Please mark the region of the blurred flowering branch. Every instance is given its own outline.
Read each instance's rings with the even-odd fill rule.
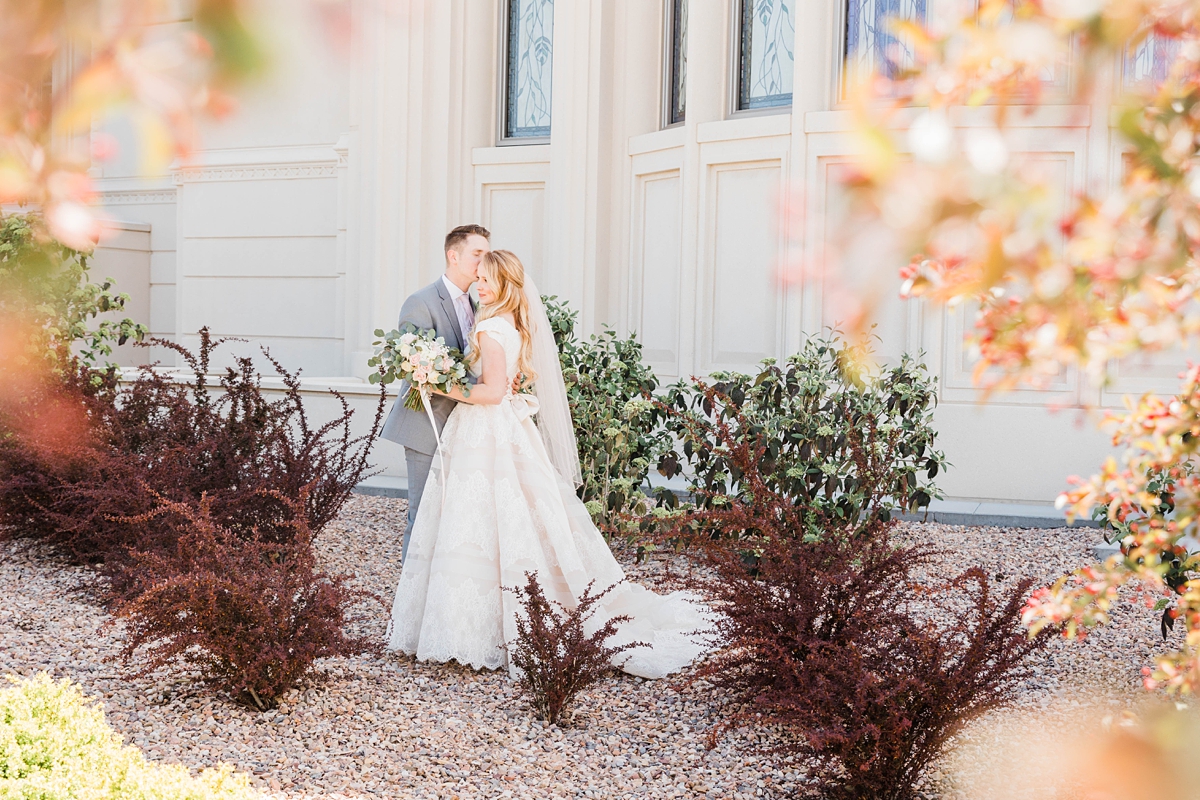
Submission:
[[[848,184],[860,214],[868,213],[888,224],[904,247],[903,294],[952,303],[970,299],[978,303],[979,376],[996,369],[995,389],[1044,380],[1068,364],[1078,364],[1099,380],[1110,361],[1137,350],[1166,348],[1200,331],[1193,249],[1200,240],[1200,169],[1195,168],[1200,120],[1200,47],[1194,14],[1200,7],[1194,0],[981,0],[979,10],[941,33],[906,22],[898,26],[913,46],[917,65],[891,80],[876,76],[852,88],[861,155]],[[1078,84],[1055,104],[1107,102],[1090,78],[1147,36],[1177,37],[1186,43],[1162,86],[1135,87],[1112,99],[1119,111],[1119,128],[1129,146],[1124,173],[1112,191],[1076,195],[1066,209],[1042,162],[1015,153],[1009,124],[1015,116],[1037,112],[1054,86],[1052,76],[1070,61],[1077,65]],[[969,126],[953,126],[953,106],[981,107]],[[897,115],[905,105],[926,108],[902,131]]]
[[[978,0],[954,24],[897,22],[894,31],[912,47],[913,66],[890,77],[868,76],[847,90],[857,120],[858,158],[845,183],[851,199],[844,240],[853,240],[867,222],[882,223],[898,252],[903,295],[943,304],[976,303],[977,380],[994,391],[1043,382],[1073,365],[1101,383],[1114,360],[1137,352],[1186,345],[1200,332],[1200,275],[1195,258],[1200,238],[1200,7],[1196,0]],[[1192,692],[1200,688],[1200,580],[1193,579],[1199,564],[1186,545],[1200,518],[1200,479],[1194,475],[1200,439],[1200,368],[1187,370],[1179,397],[1166,400],[1148,395],[1108,422],[1125,453],[1059,499],[1073,517],[1101,507],[1101,515],[1119,534],[1123,554],[1034,593],[1022,617],[1032,630],[1058,625],[1070,637],[1106,621],[1121,586],[1135,579],[1162,597],[1164,637],[1178,618],[1187,625],[1184,645],[1147,670],[1147,684]],[[1064,201],[1043,161],[1025,154],[1015,120],[1029,114],[1077,115],[1087,105],[1103,116],[1111,105],[1125,150],[1122,170],[1108,189],[1095,185]],[[1174,62],[1159,82],[1122,80],[1114,87],[1102,78],[1146,40],[1173,43]]]
[[[151,0],[0,0],[0,139],[0,204],[40,205],[50,237],[76,250],[91,250],[101,231],[90,204],[94,196],[88,170],[92,162],[112,156],[114,145],[110,138],[90,135],[93,123],[119,108],[128,114],[138,134],[138,147],[146,172],[163,171],[174,158],[186,158],[196,146],[196,119],[203,114],[219,115],[232,108],[227,89],[257,71],[263,63],[262,49],[245,20],[245,0],[194,0],[184,3]]]

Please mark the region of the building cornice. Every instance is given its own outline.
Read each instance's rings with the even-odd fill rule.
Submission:
[[[305,163],[220,166],[181,169],[173,173],[175,185],[198,182],[218,182],[260,180],[278,180],[312,178],[336,178],[337,162],[320,163],[304,162]]]
[[[105,190],[101,189],[98,193],[104,205],[129,205],[174,203],[177,198],[175,189],[163,190],[159,189],[145,190]]]

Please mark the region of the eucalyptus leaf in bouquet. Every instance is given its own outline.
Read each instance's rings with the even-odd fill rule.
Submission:
[[[404,400],[404,407],[418,411],[423,409],[422,392],[450,392],[456,387],[469,397],[470,389],[467,379],[467,367],[462,353],[456,348],[451,347],[432,329],[421,330],[409,322],[399,329],[386,333],[381,329],[375,329],[374,354],[368,361],[368,365],[378,369],[368,377],[371,384],[389,384],[398,379],[409,382],[410,388]]]

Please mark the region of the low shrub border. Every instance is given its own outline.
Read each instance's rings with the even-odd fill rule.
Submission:
[[[1023,581],[1005,596],[995,597],[981,568],[970,568],[941,590],[969,591],[967,611],[948,624],[932,620],[943,595],[917,585],[912,572],[935,555],[921,545],[901,545],[890,536],[895,522],[874,514],[848,518],[837,513],[837,506],[787,495],[770,483],[771,438],[765,429],[755,430],[746,415],[735,409],[708,428],[729,468],[738,472],[741,491],[734,495],[703,494],[697,507],[677,515],[670,536],[683,538],[707,569],[688,579],[692,588],[710,597],[719,616],[714,639],[721,649],[698,669],[692,681],[704,681],[714,702],[726,708],[725,721],[713,729],[710,745],[731,728],[768,725],[776,731],[770,750],[805,762],[816,796],[833,800],[914,800],[917,782],[965,723],[1011,700],[1016,686],[1029,672],[1030,656],[1046,645],[1048,634],[1029,637],[1019,626],[1019,613],[1032,584]],[[864,508],[877,508],[892,489],[887,473],[865,468],[877,434],[868,422],[847,440],[849,458],[861,468]],[[733,403],[712,385],[702,395],[707,406]],[[705,424],[680,415],[680,425]]]
[[[599,627],[590,624],[602,600],[616,585],[610,586],[597,593],[593,593],[594,582],[590,583],[571,609],[547,598],[535,572],[526,572],[526,586],[513,589],[523,609],[516,619],[516,638],[508,644],[510,661],[518,673],[518,684],[538,716],[551,724],[557,724],[578,694],[614,670],[613,661],[624,652],[648,645],[640,641],[613,647],[606,643],[630,617],[623,615],[608,617]],[[589,627],[596,628],[590,635],[586,632]]]
[[[669,478],[688,472],[689,489],[703,508],[715,508],[748,494],[742,469],[730,460],[723,429],[735,440],[763,441],[764,453],[757,467],[767,488],[794,506],[820,512],[818,517],[870,526],[875,520],[888,521],[894,511],[916,511],[940,496],[934,481],[946,464],[945,455],[936,449],[932,417],[936,401],[935,382],[922,364],[906,354],[895,367],[872,370],[873,354],[864,346],[853,346],[834,338],[809,338],[800,352],[780,363],[768,358],[757,374],[717,373],[710,380],[694,379],[671,386],[661,400],[665,426],[680,445],[659,457],[658,472]],[[669,506],[675,498],[663,495],[662,500]],[[820,531],[814,526],[806,533],[817,536]]]
[[[374,645],[341,633],[351,606],[366,598],[348,589],[344,578],[317,571],[312,543],[369,470],[368,453],[381,424],[386,399],[382,388],[369,433],[354,437],[350,427],[352,412],[341,396],[342,415],[319,426],[310,422],[301,399],[299,377],[265,354],[286,385],[284,397],[274,401],[264,395],[251,359],[239,358],[211,385],[208,377],[213,354],[223,343],[202,330],[198,354],[157,339],[152,344],[176,350],[196,378],[183,384],[147,369],[123,389],[107,378],[96,385],[77,361],[73,371],[42,375],[21,394],[0,396],[0,538],[43,542],[69,561],[96,565],[99,594],[113,612],[129,620],[131,634],[124,656],[151,669],[172,664],[195,669],[206,683],[262,710],[309,673],[318,657],[363,653]],[[38,424],[48,406],[58,409],[46,425]]]
[[[248,776],[235,772],[227,764],[204,770],[194,777],[186,766],[150,763],[136,747],[123,745],[119,736],[106,723],[102,709],[83,695],[78,686],[69,681],[55,682],[44,672],[32,678],[21,680],[9,677],[12,685],[0,690],[0,797],[65,800],[254,800],[261,796],[250,787]]]

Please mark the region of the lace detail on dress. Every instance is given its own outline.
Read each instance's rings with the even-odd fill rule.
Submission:
[[[477,669],[507,666],[505,643],[515,638],[516,595],[503,589],[523,585],[525,571],[537,572],[548,597],[572,608],[593,579],[597,591],[621,583],[605,600],[602,616],[629,615],[633,619],[622,626],[613,640],[618,644],[642,640],[651,646],[627,652],[617,666],[633,674],[653,679],[677,671],[705,651],[695,632],[708,627],[703,607],[684,592],[661,596],[639,585],[623,583],[625,575],[570,485],[554,471],[533,420],[518,415],[509,399],[494,406],[457,405],[441,434],[444,472],[438,459],[430,473],[395,597],[387,646],[428,661],[458,660]],[[492,317],[479,323],[475,330],[489,332],[505,350],[509,379],[515,376],[521,336],[507,320]]]

